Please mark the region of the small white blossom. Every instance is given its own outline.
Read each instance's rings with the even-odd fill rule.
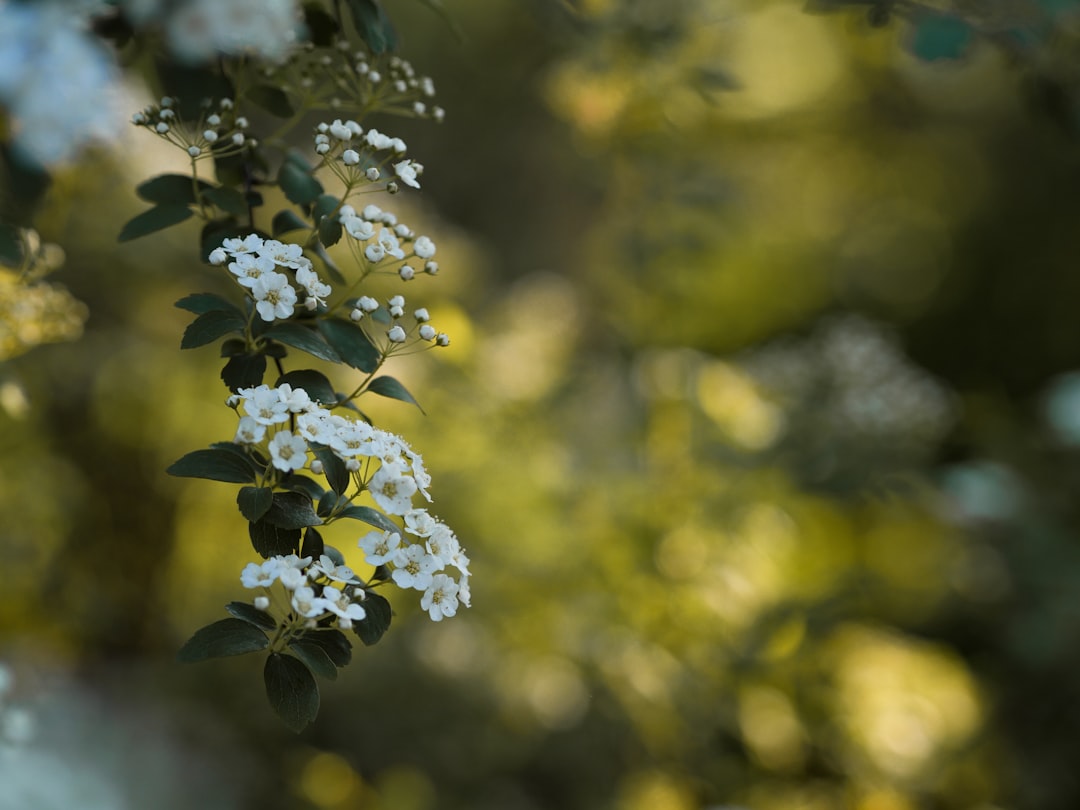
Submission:
[[[372,263],[376,263],[382,260],[386,254],[385,248],[380,243],[374,243],[366,246],[364,253],[366,259]]]
[[[347,566],[343,565],[337,565],[332,558],[325,554],[320,556],[320,560],[312,565],[312,570],[319,572],[327,576],[331,580],[344,583],[352,583],[359,582],[353,570]]]
[[[245,412],[257,422],[263,425],[270,425],[288,421],[288,410],[286,404],[282,402],[276,389],[271,389],[265,385],[261,385],[255,388],[240,389],[240,393],[243,398]]]
[[[334,586],[324,586],[322,595],[326,608],[341,618],[342,622],[347,622],[350,627],[353,620],[363,620],[366,616],[366,611],[362,606],[352,601],[350,597]]]
[[[208,257],[210,264],[219,266],[225,263],[228,257],[226,252],[220,247],[211,251]]]
[[[422,235],[416,239],[413,245],[413,249],[416,256],[422,259],[428,259],[435,255],[436,251],[436,246],[430,238]]]
[[[241,573],[241,583],[245,588],[252,589],[271,586],[279,578],[282,568],[279,558],[273,558],[260,564],[254,563],[248,563]]]
[[[391,561],[396,554],[401,542],[401,537],[399,533],[387,531],[382,532],[372,531],[358,540],[358,546],[364,551],[366,563],[374,566],[383,565]]]
[[[394,570],[391,577],[400,588],[413,588],[417,590],[424,590],[430,586],[433,574],[436,569],[436,562],[421,545],[411,545],[403,548],[399,548],[392,559]]]
[[[409,159],[392,165],[396,175],[407,185],[414,188],[421,188],[417,178],[418,174],[415,165]]]
[[[268,597],[264,596],[259,596],[254,599],[254,607],[261,611],[267,611],[270,605],[270,601]]]
[[[280,430],[269,443],[269,449],[274,467],[285,472],[289,472],[301,469],[307,464],[307,443],[302,437],[294,435],[289,430]]]
[[[256,308],[262,320],[271,321],[277,318],[288,318],[293,314],[297,296],[295,290],[289,285],[287,276],[281,273],[271,272],[260,276],[250,290],[256,301]]]
[[[369,491],[379,507],[389,514],[402,515],[411,508],[411,499],[417,490],[416,482],[410,477],[406,475],[403,465],[388,463],[384,463],[374,475],[369,483]]]
[[[228,269],[236,278],[238,283],[242,286],[250,289],[254,287],[257,281],[267,273],[274,273],[274,263],[271,258],[250,253],[241,253],[235,256],[235,261],[228,264]]]
[[[262,441],[265,436],[266,428],[265,424],[261,424],[250,416],[245,416],[240,419],[234,440],[234,442],[244,444],[256,444]]]
[[[302,616],[309,618],[316,618],[322,615],[328,608],[328,602],[320,597],[316,597],[313,588],[305,586],[296,589],[291,600],[293,608]]]
[[[421,607],[429,612],[432,621],[440,621],[445,617],[451,617],[455,615],[458,607],[458,598],[459,586],[454,580],[443,574],[435,575],[421,600]]]

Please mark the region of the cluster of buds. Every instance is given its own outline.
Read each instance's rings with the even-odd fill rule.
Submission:
[[[440,123],[445,117],[445,109],[433,103],[436,91],[431,77],[417,74],[410,62],[398,56],[376,56],[366,49],[356,50],[347,40],[341,40],[331,47],[319,47],[310,42],[297,49],[285,64],[264,67],[263,75],[310,108],[338,109],[349,106],[369,107],[376,103],[382,111],[405,116],[430,119]]]
[[[192,160],[213,156],[223,157],[257,145],[256,141],[247,134],[248,121],[245,117],[235,115],[233,101],[228,98],[221,99],[216,106],[210,101],[204,102],[198,121],[192,122],[183,120],[176,99],[166,96],[160,102],[134,114],[132,123],[150,130],[170,143],[184,150]]]
[[[360,185],[384,182],[383,188],[390,193],[397,193],[402,183],[414,188],[420,188],[418,178],[423,172],[423,165],[405,157],[407,146],[402,139],[389,136],[373,128],[366,131],[355,121],[336,119],[330,123],[322,122],[317,126],[314,138],[316,152],[350,190]]]
[[[451,341],[446,333],[439,332],[429,323],[430,317],[427,308],[419,308],[412,313],[414,324],[408,331],[401,322],[405,315],[405,298],[400,295],[395,295],[388,300],[385,310],[393,324],[387,332],[387,337],[391,344],[399,345],[407,343],[410,338],[445,348]],[[380,303],[375,299],[367,295],[347,302],[353,306],[350,316],[351,320],[358,322],[380,311]]]

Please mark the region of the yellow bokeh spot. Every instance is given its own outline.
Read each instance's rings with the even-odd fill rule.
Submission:
[[[352,807],[362,786],[360,778],[344,758],[330,752],[320,752],[309,759],[300,772],[299,781],[299,788],[302,795],[320,808]]]
[[[759,450],[769,446],[778,436],[783,426],[783,415],[779,408],[766,400],[759,394],[755,385],[745,374],[728,364],[721,362],[712,362],[702,366],[698,373],[697,384],[697,396],[702,409],[724,432],[734,442],[752,450]]]
[[[689,810],[699,807],[689,789],[683,782],[673,775],[657,771],[631,775],[622,785],[616,807],[620,810]]]

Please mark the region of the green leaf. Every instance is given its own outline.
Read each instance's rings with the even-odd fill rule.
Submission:
[[[380,512],[369,507],[355,505],[347,508],[340,514],[344,517],[347,517],[359,520],[381,530],[400,533],[402,529]]]
[[[291,731],[299,732],[317,716],[320,702],[318,687],[312,674],[306,665],[293,656],[279,653],[273,653],[268,656],[264,669],[264,680],[267,696],[272,708]]]
[[[230,214],[241,217],[248,215],[248,201],[244,193],[236,189],[222,186],[208,189],[203,193],[203,197],[218,208]]]
[[[269,640],[263,631],[247,621],[237,618],[228,618],[220,620],[198,630],[183,646],[179,651],[177,657],[180,662],[193,663],[213,658],[237,655],[264,650],[269,644]]]
[[[175,462],[166,470],[168,474],[179,477],[192,477],[234,483],[248,484],[255,482],[256,476],[250,463],[230,452],[221,448],[212,448],[193,451]]]
[[[144,200],[157,204],[173,204],[186,206],[197,204],[195,190],[197,182],[200,193],[204,193],[208,189],[212,188],[211,184],[202,180],[194,181],[190,175],[168,174],[155,177],[142,183],[136,187],[136,194]]]
[[[299,638],[306,643],[312,644],[319,647],[326,653],[328,658],[338,667],[348,666],[352,658],[352,646],[345,634],[338,629],[316,629],[304,631]]]
[[[223,342],[221,346],[220,356],[224,358],[227,357],[233,357],[246,354],[247,348],[247,342],[238,338],[233,338]]]
[[[326,548],[322,537],[318,531],[312,527],[308,527],[304,532],[303,541],[299,555],[303,558],[308,557],[318,560],[324,553]]]
[[[345,363],[366,373],[374,372],[378,367],[382,356],[360,327],[350,321],[337,318],[328,318],[318,321],[318,328],[329,343]]]
[[[324,47],[333,45],[338,33],[338,22],[317,3],[308,2],[303,5],[303,13],[310,40],[317,46]]]
[[[214,311],[234,313],[240,317],[244,317],[242,311],[233,303],[218,295],[210,293],[196,293],[187,296],[176,302],[173,306],[199,315]]]
[[[130,241],[183,222],[192,216],[193,212],[187,206],[175,204],[160,204],[134,217],[124,225],[117,240],[123,242]]]
[[[246,91],[245,97],[255,104],[278,118],[293,118],[295,112],[286,93],[278,87],[271,85],[256,85]]]
[[[313,221],[317,223],[320,242],[327,247],[334,245],[342,238],[342,227],[337,216],[337,211],[341,204],[341,200],[331,194],[322,194],[316,201],[313,207],[312,214]]]
[[[302,492],[273,492],[272,504],[262,519],[281,529],[292,530],[297,530],[310,526],[322,524],[322,519],[315,513],[312,503],[312,499]]]
[[[332,451],[329,447],[315,443],[309,443],[309,447],[318,459],[323,463],[324,471],[327,481],[333,491],[339,495],[344,493],[349,485],[351,478],[343,460]]]
[[[258,521],[265,516],[272,506],[274,495],[272,488],[266,487],[259,487],[245,486],[238,492],[237,501],[241,514],[250,522]]]
[[[367,390],[379,395],[413,404],[417,407],[424,413],[423,409],[419,404],[401,383],[395,378],[388,376],[381,376],[371,381]]]
[[[262,383],[267,363],[265,355],[258,353],[256,354],[241,354],[231,357],[223,369],[220,376],[224,382],[233,393],[238,392],[241,388],[256,387]]]
[[[369,591],[363,605],[367,614],[364,619],[353,623],[353,631],[367,647],[378,642],[389,628],[392,618],[392,610],[389,602],[379,594]]]
[[[272,339],[308,353],[321,359],[337,363],[342,361],[335,349],[318,333],[300,324],[291,322],[282,322],[265,331],[263,337]]]
[[[315,370],[303,369],[289,372],[279,377],[275,384],[277,386],[287,383],[294,389],[304,389],[311,399],[318,402],[325,407],[333,407],[337,402],[338,398],[329,379],[323,374]]]
[[[337,676],[337,668],[324,649],[316,644],[298,639],[289,642],[288,646],[292,651],[314,674],[334,681]]]
[[[227,334],[234,333],[242,333],[246,324],[245,320],[238,310],[234,312],[212,310],[199,315],[186,329],[181,342],[181,349],[190,349],[205,345]]]
[[[0,223],[0,264],[9,267],[17,268],[21,266],[24,256],[24,248],[21,230],[15,226],[7,223]]]
[[[396,34],[387,16],[379,4],[373,0],[347,0],[347,5],[357,31],[374,54],[379,55],[395,50],[398,42]]]
[[[336,284],[345,284],[345,279],[341,272],[332,260],[320,241],[311,246],[312,251],[321,261],[328,277]]]
[[[332,491],[325,491],[317,503],[317,514],[321,517],[329,517],[334,511],[338,504],[343,501],[348,502],[348,499]]]
[[[278,176],[277,181],[289,201],[299,205],[305,205],[313,203],[323,191],[322,185],[307,171],[297,166],[295,162],[287,160],[282,163]]]
[[[254,549],[264,558],[292,554],[298,551],[301,534],[300,529],[284,529],[271,524],[265,518],[259,521],[249,523],[249,535]]]
[[[284,489],[295,492],[304,493],[313,501],[322,497],[325,491],[320,485],[310,478],[296,473],[291,473],[280,481],[280,486]]]
[[[273,630],[277,629],[277,623],[267,612],[260,610],[250,603],[234,601],[227,604],[224,608],[233,616],[257,627],[267,630]]]
[[[294,212],[286,209],[278,212],[273,218],[271,227],[273,236],[277,237],[284,233],[299,230],[309,230],[310,226]]]

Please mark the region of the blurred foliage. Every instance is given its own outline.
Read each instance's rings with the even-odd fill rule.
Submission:
[[[178,353],[184,318],[170,304],[206,279],[182,226],[147,243],[116,245],[117,225],[140,208],[129,188],[170,159],[144,143],[57,177],[37,226],[69,256],[58,276],[90,309],[83,339],[37,349],[4,365],[0,502],[5,512],[1,651],[25,673],[67,671],[40,696],[83,695],[78,728],[139,728],[138,773],[172,774],[176,806],[196,804],[202,788],[179,779],[180,769],[225,786],[214,806],[280,808],[600,808],[672,810],[738,805],[757,810],[1078,807],[1080,634],[1075,369],[1080,368],[1076,119],[1076,3],[844,2],[772,1],[490,0],[451,9],[465,44],[424,4],[387,4],[404,53],[436,80],[449,115],[442,129],[397,127],[431,178],[410,220],[438,224],[442,273],[421,295],[455,341],[447,352],[401,370],[429,413],[380,402],[435,470],[435,507],[471,548],[476,607],[443,626],[414,621],[401,603],[398,633],[324,691],[320,722],[296,741],[274,725],[242,660],[189,671],[171,663],[180,642],[228,601],[245,558],[230,496],[210,483],[167,479],[165,465],[230,428],[213,353]],[[128,738],[87,734],[98,747],[81,765],[135,754]],[[142,777],[105,771],[137,807]],[[43,709],[43,739],[67,729]]]

